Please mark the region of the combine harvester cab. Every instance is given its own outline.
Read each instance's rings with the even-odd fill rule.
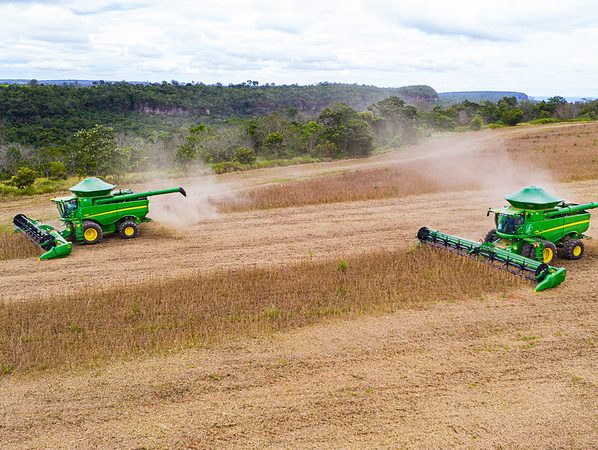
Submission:
[[[22,232],[45,251],[39,259],[49,259],[68,256],[72,249],[72,242],[89,245],[99,243],[105,233],[119,233],[124,240],[137,237],[139,224],[150,221],[147,215],[149,211],[149,196],[161,195],[171,193],[180,193],[186,197],[186,191],[181,187],[136,193],[130,190],[114,190],[115,186],[96,178],[87,178],[69,189],[74,194],[68,197],[51,199],[56,205],[60,215],[60,220],[66,225],[59,231],[50,226],[20,214],[14,217],[13,222],[16,230]]]
[[[530,186],[504,197],[510,205],[501,208],[489,209],[487,215],[494,213],[496,227],[488,232],[483,242],[478,243],[425,228],[419,229],[418,238],[422,243],[427,243],[488,261],[509,271],[527,277],[539,283],[534,290],[539,291],[556,286],[565,280],[566,270],[552,266],[559,252],[567,259],[574,260],[580,259],[585,252],[583,240],[589,227],[591,214],[587,210],[598,207],[598,202],[582,204],[567,203],[538,187]]]

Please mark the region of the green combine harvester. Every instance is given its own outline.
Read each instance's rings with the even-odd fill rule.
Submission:
[[[64,229],[59,231],[50,226],[20,214],[16,215],[13,220],[15,228],[44,250],[39,260],[51,259],[68,256],[72,249],[72,242],[89,245],[99,243],[105,233],[118,233],[124,240],[137,237],[139,224],[151,221],[147,216],[149,209],[149,196],[176,193],[186,196],[185,190],[181,187],[136,193],[130,190],[114,190],[115,186],[96,178],[87,178],[69,189],[75,195],[51,199],[57,206]]]
[[[598,202],[582,204],[567,203],[538,187],[530,186],[505,197],[510,205],[496,209],[489,209],[487,215],[495,214],[495,228],[489,231],[481,243],[453,236],[423,227],[419,231],[417,236],[421,243],[427,243],[465,255],[483,259],[488,262],[516,274],[521,275],[538,283],[534,291],[539,291],[559,285],[566,278],[566,269],[551,266],[559,252],[564,258],[572,260],[580,259],[584,253],[584,233],[588,230],[591,216],[589,209],[598,208]]]

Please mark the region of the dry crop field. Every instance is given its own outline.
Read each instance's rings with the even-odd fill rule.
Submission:
[[[567,182],[585,180],[592,180],[598,178],[598,136],[596,132],[596,124],[592,123],[573,127],[563,128],[557,127],[523,135],[509,141],[506,149],[514,159],[524,164],[547,169],[552,173],[558,181]]]
[[[0,235],[0,448],[122,447],[133,448],[275,447],[428,447],[592,448],[598,440],[597,309],[598,243],[588,240],[584,260],[563,262],[569,270],[566,282],[557,289],[534,294],[529,284],[506,273],[460,257],[415,246],[415,232],[424,225],[479,240],[491,226],[485,209],[503,204],[502,195],[535,182],[574,202],[598,201],[598,123],[588,123],[490,130],[433,137],[413,146],[363,159],[267,169],[213,177],[200,204],[211,212],[190,223],[147,223],[138,240],[108,238],[98,246],[76,247],[68,259],[36,262],[34,248],[20,236]],[[56,217],[46,197],[0,201],[1,224],[20,212],[51,222]],[[193,185],[197,180],[179,180],[182,186]],[[598,237],[598,222],[588,232]],[[184,201],[199,202],[192,194]]]

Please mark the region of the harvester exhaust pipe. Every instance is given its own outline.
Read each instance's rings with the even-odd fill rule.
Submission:
[[[450,235],[423,227],[417,233],[418,240],[423,244],[427,244],[486,262],[509,272],[534,281],[538,283],[534,290],[539,291],[557,286],[566,278],[566,270],[562,268],[556,268],[540,262],[495,246],[491,243],[481,243]]]

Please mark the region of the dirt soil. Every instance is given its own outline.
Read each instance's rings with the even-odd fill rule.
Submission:
[[[125,362],[77,373],[14,375],[0,378],[0,448],[147,447],[199,448],[210,447],[400,447],[597,448],[598,436],[598,293],[594,282],[598,277],[598,242],[588,241],[584,260],[563,263],[569,270],[566,282],[558,288],[534,295],[528,287],[513,291],[506,297],[490,296],[451,303],[443,302],[420,309],[347,321],[331,321],[285,333],[209,349],[199,349]],[[127,241],[114,238],[94,247],[76,247],[69,258],[47,262],[25,259],[0,262],[0,292],[4,301],[33,301],[40,296],[71,292],[88,284],[107,285],[158,276],[173,277],[193,271],[214,271],[246,265],[283,264],[305,258],[341,256],[381,247],[414,246],[417,229],[423,225],[478,239],[492,226],[485,209],[504,204],[501,195],[524,180],[535,168],[516,166],[504,173],[510,162],[503,152],[504,139],[530,131],[526,127],[437,137],[406,149],[359,160],[270,169],[218,177],[229,193],[247,187],[342,170],[391,166],[407,160],[422,160],[422,170],[450,157],[470,162],[460,173],[453,163],[447,163],[447,176],[480,177],[480,190],[453,193],[447,192],[402,198],[217,215],[179,232]],[[555,192],[577,202],[597,200],[598,179],[562,185],[551,181],[550,173],[542,172],[538,177]],[[42,219],[53,217],[52,206],[42,197],[0,203],[1,223],[20,211]],[[598,236],[598,223],[593,223],[588,234]]]

